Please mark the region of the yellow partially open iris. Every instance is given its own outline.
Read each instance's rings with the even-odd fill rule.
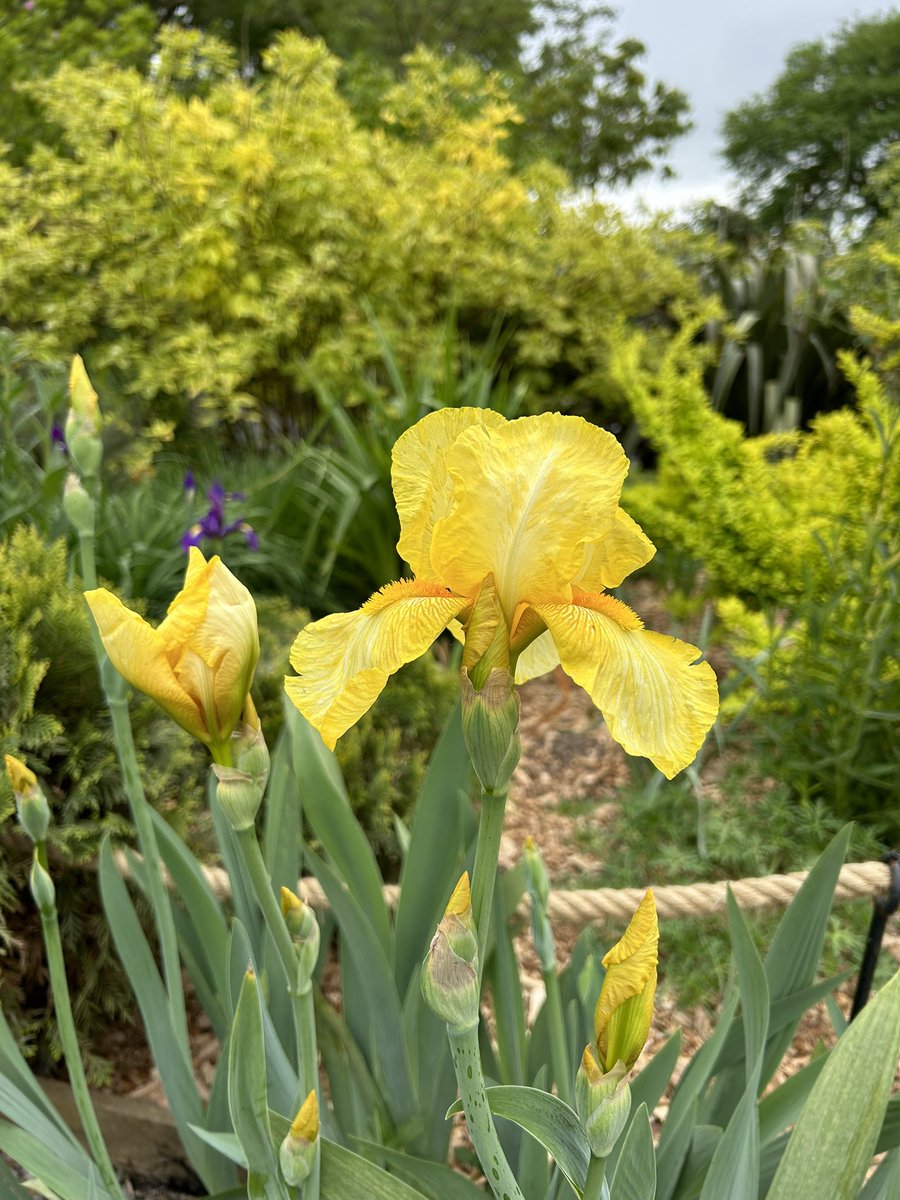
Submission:
[[[606,972],[595,1012],[595,1036],[600,1068],[606,1074],[620,1062],[630,1071],[646,1043],[652,1018],[657,979],[659,928],[653,893],[648,889],[622,938],[602,959]]]
[[[630,753],[649,757],[669,778],[693,760],[718,711],[715,674],[692,645],[644,629],[635,613],[605,592],[652,558],[654,546],[617,503],[629,464],[615,437],[580,418],[552,413],[509,421],[489,409],[457,408],[431,412],[400,438],[393,449],[392,485],[402,528],[398,549],[416,577],[383,587],[356,612],[331,615],[304,628],[294,643],[290,660],[299,676],[286,679],[287,694],[330,746],[372,705],[392,672],[423,653],[440,632],[458,618],[464,628],[485,585],[496,592],[496,623],[505,623],[517,683],[560,665],[589,694],[604,716],[612,735]],[[489,641],[479,612],[478,642]]]
[[[228,760],[228,740],[241,717],[257,723],[249,691],[259,655],[256,609],[251,595],[215,555],[208,563],[200,550],[192,546],[183,588],[170,605],[166,617],[156,629],[104,588],[84,593],[110,660],[124,678],[158,702],[187,731],[208,745],[219,762]]]

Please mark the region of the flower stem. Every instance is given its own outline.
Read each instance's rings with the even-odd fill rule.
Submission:
[[[178,945],[170,898],[165,884],[157,841],[138,766],[127,701],[121,679],[112,669],[94,621],[89,620],[96,659],[107,704],[111,716],[114,738],[125,790],[138,836],[139,847],[145,864],[151,903],[160,946],[163,968],[173,1025],[187,1053],[189,1044],[184,994]],[[82,580],[89,590],[97,587],[94,533],[82,530],[79,534],[79,550]]]
[[[605,1193],[604,1183],[606,1159],[591,1155],[585,1188],[583,1194],[583,1200],[601,1200]]]
[[[471,892],[473,919],[476,928],[478,940],[479,970],[483,970],[490,925],[493,897],[507,792],[490,793],[483,790]]]
[[[255,829],[251,828],[236,831],[236,836],[258,904],[283,966],[288,982],[288,990],[293,1014],[300,1085],[295,1112],[311,1090],[315,1090],[320,1106],[322,1101],[318,1072],[318,1058],[313,995],[311,979],[298,979],[299,966],[293,943],[271,883],[259,845]],[[317,1200],[319,1187],[318,1158],[316,1165],[304,1185],[304,1200]]]
[[[275,894],[257,838],[256,828],[235,830],[256,900],[288,980],[288,993],[294,1017],[294,1032],[300,1082],[299,1096],[296,1109],[313,1090],[320,1105],[322,1098],[319,1087],[318,1052],[316,1036],[316,1010],[313,1003],[312,980],[299,978],[299,965],[290,935]],[[318,1193],[318,1168],[304,1184],[304,1200],[312,1200]]]
[[[105,1143],[91,1100],[77,1038],[64,962],[56,905],[49,908],[39,908],[43,935],[47,956],[51,990],[62,1048],[66,1063],[74,1101],[92,1156],[110,1197],[124,1197]],[[47,859],[43,844],[38,844],[37,850],[39,858]]]
[[[165,884],[157,840],[139,771],[126,697],[107,690],[106,697],[112,721],[115,742],[126,793],[137,832],[139,845],[146,868],[146,875],[161,952],[166,986],[173,1023],[185,1049],[189,1044],[183,984],[177,937],[170,898]]]
[[[448,1033],[456,1077],[471,1139],[489,1185],[497,1200],[525,1200],[517,1183],[501,1146],[487,1098],[479,1048],[477,1024],[464,1031],[448,1025]]]

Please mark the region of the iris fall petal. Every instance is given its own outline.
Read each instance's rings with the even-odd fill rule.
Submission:
[[[320,733],[328,748],[333,748],[337,739],[365,713],[379,695],[391,673],[423,654],[443,629],[469,603],[464,597],[454,596],[441,586],[417,581],[399,581],[374,594],[358,611],[330,615],[303,628],[294,643],[289,660],[299,676],[286,678],[285,686],[290,699]]]
[[[564,670],[587,691],[604,716],[611,734],[628,753],[648,757],[669,779],[693,760],[716,716],[719,701],[715,675],[708,663],[696,661],[700,651],[685,642],[644,629],[638,617],[622,603],[609,596],[575,591],[572,604],[546,604],[534,606],[553,636]]]

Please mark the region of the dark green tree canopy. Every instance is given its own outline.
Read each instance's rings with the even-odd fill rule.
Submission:
[[[769,229],[781,230],[797,219],[820,219],[828,223],[869,222],[881,212],[877,190],[871,187],[872,174],[885,160],[889,145],[900,139],[900,11],[845,25],[830,39],[801,44],[789,54],[782,72],[769,89],[728,113],[723,126],[726,159],[740,178],[743,204]]]
[[[635,38],[612,43],[612,11],[601,4],[564,0],[343,0],[191,0],[187,5],[171,3],[169,18],[185,19],[232,42],[251,64],[278,29],[293,28],[322,39],[345,64],[344,87],[361,117],[375,122],[385,93],[404,71],[404,59],[422,45],[452,59],[474,61],[483,69],[497,72],[524,120],[511,131],[507,148],[518,166],[544,156],[565,169],[577,185],[627,182],[654,168],[676,137],[689,129],[687,97],[659,82],[651,87],[638,65],[646,50]]]

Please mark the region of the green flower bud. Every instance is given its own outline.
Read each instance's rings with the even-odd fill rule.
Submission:
[[[320,945],[320,928],[312,909],[297,896],[286,887],[281,887],[281,910],[293,942],[298,965],[300,988],[304,989],[308,985],[318,958]]]
[[[456,1030],[472,1029],[479,1020],[479,997],[477,939],[472,913],[468,873],[464,873],[453,892],[424,962],[421,981],[424,998],[435,1013]]]
[[[279,1150],[279,1159],[282,1173],[287,1184],[294,1187],[304,1183],[312,1171],[315,1161],[319,1131],[318,1104],[315,1091],[311,1090],[299,1110]]]
[[[527,837],[523,846],[523,856],[527,869],[527,886],[531,902],[531,915],[532,933],[535,950],[543,972],[556,971],[556,949],[551,925],[546,912],[546,906],[549,895],[549,878],[539,850],[533,838]]]
[[[100,435],[101,427],[100,413],[97,395],[89,380],[81,357],[77,355],[73,359],[69,381],[70,402],[71,406],[66,420],[65,433],[66,443],[74,461],[85,476],[92,476],[96,474],[102,461],[103,449]]]
[[[33,772],[22,762],[11,755],[5,755],[6,768],[15,796],[18,820],[24,831],[34,843],[45,841],[50,821],[50,809],[46,798]]]
[[[240,832],[253,828],[256,815],[262,802],[263,790],[249,774],[236,768],[213,764],[213,770],[217,780],[216,796],[224,814],[234,830]]]
[[[608,1158],[625,1128],[631,1109],[631,1092],[626,1078],[627,1068],[620,1061],[609,1072],[603,1073],[597,1060],[594,1046],[590,1045],[585,1048],[581,1064],[576,1076],[575,1091],[576,1109],[586,1133],[592,1154],[599,1158]]]
[[[264,792],[270,768],[270,755],[257,717],[255,726],[244,720],[235,727],[231,740],[233,761],[236,768],[248,775],[258,786],[261,794]]]
[[[79,535],[93,535],[95,522],[95,507],[94,502],[83,486],[77,475],[69,472],[64,486],[63,497],[63,509],[67,518],[72,526]]]
[[[465,667],[461,672],[461,711],[463,736],[476,773],[485,792],[490,793],[505,792],[520,757],[521,747],[517,733],[519,714],[519,702],[512,676],[507,669],[497,668],[491,670],[481,690],[476,690]]]
[[[36,904],[41,915],[47,917],[52,916],[55,910],[55,887],[49,874],[40,862],[35,851],[30,880],[31,891]]]

